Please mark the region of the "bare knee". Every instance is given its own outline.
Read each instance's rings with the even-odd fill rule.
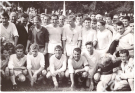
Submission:
[[[10,74],[10,76],[13,76],[14,74],[14,70],[9,70]]]
[[[86,78],[88,75],[88,73],[87,72],[83,72],[82,75],[82,77]]]
[[[22,71],[23,75],[25,75],[25,77],[28,73],[28,71],[26,69]]]
[[[23,82],[27,79],[26,78],[23,74],[19,74],[18,77],[18,81]]]
[[[68,69],[65,73],[65,77],[69,78],[69,72]]]
[[[51,73],[49,71],[46,75],[46,78],[51,78]]]
[[[47,73],[46,70],[42,70],[42,75],[45,76],[46,76]]]

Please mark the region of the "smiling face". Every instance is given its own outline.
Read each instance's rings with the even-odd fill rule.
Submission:
[[[4,26],[5,25],[7,24],[9,19],[7,18],[9,17],[3,16],[1,14],[1,20]]]
[[[122,35],[123,34],[125,30],[123,26],[122,25],[120,26],[117,25],[117,32],[121,34]]]
[[[73,56],[75,61],[79,61],[81,56],[81,53],[76,51],[73,51]]]
[[[122,62],[127,62],[128,58],[129,57],[125,54],[127,53],[122,53],[124,54],[120,54],[120,58]]]
[[[51,22],[54,26],[57,25],[58,20],[57,16],[52,16],[51,18]]]
[[[122,21],[124,25],[124,27],[125,27],[129,26],[129,22],[128,19],[122,19]]]
[[[84,21],[85,27],[86,28],[90,28],[90,22],[92,21],[88,20],[86,20]]]
[[[56,58],[61,58],[62,54],[62,50],[58,48],[56,48],[54,52]]]
[[[23,55],[23,49],[18,49],[17,48],[16,53],[18,57],[22,57]]]

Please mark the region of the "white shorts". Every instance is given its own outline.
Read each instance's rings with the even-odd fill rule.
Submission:
[[[73,53],[74,48],[77,48],[77,45],[66,44],[66,48],[67,56],[71,56]]]
[[[54,48],[58,45],[62,46],[62,44],[61,43],[57,43],[53,44],[52,43],[48,43],[48,53],[54,54]]]

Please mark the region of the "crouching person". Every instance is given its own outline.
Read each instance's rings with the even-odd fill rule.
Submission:
[[[63,50],[61,46],[59,45],[57,45],[54,50],[54,56],[53,54],[50,58],[50,62],[49,60],[50,64],[49,65],[50,72],[49,70],[46,76],[48,78],[52,77],[53,83],[54,83],[54,87],[57,88],[59,85],[58,80],[62,80],[65,74],[64,71],[65,73],[66,67],[67,57],[63,54],[62,53]],[[58,77],[58,78],[55,77],[59,76]]]
[[[124,49],[120,51],[119,52],[119,53],[121,61],[121,67],[120,65],[121,69],[117,72],[119,73],[116,75],[114,87],[114,91],[116,91],[129,90],[130,87],[131,91],[134,91],[134,59],[130,58],[129,57],[129,51],[125,49]]]
[[[88,76],[89,66],[87,61],[85,57],[83,56],[81,56],[81,49],[79,48],[75,48],[73,51],[73,56],[70,56],[69,60],[68,58],[68,69],[65,74],[66,77],[70,77],[71,83],[71,88],[75,87],[77,84],[79,80],[80,83],[83,79],[84,80],[84,84],[83,84],[85,88],[86,84],[86,79]]]
[[[13,85],[12,89],[13,87],[13,90],[16,90],[17,88],[16,77],[18,81],[23,82],[27,79],[26,78],[25,76],[27,75],[26,62],[26,58],[27,60],[26,54],[25,56],[23,50],[24,52],[24,46],[20,44],[19,43],[16,47],[16,54],[12,54],[10,57],[8,65],[10,76],[11,81]]]
[[[106,91],[106,89],[109,85],[111,81],[112,83],[112,78],[114,77],[113,70],[113,68],[117,67],[121,64],[118,62],[116,62],[114,63],[111,56],[109,54],[105,54],[102,58],[101,60],[101,64],[98,64],[98,68],[100,68],[96,71],[98,72],[94,75],[94,80],[98,82],[97,87],[97,91]]]
[[[41,77],[45,77],[46,73],[46,70],[44,70],[45,64],[45,62],[44,55],[37,50],[39,50],[39,46],[36,44],[32,44],[30,47],[30,53],[27,54],[27,67],[29,75],[30,83],[31,81],[31,86],[35,85],[33,84],[38,82],[40,82],[38,81],[45,79]]]

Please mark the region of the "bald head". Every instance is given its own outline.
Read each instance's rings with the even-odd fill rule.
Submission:
[[[11,12],[10,16],[10,20],[12,23],[16,23],[17,19],[17,14],[15,12]]]

